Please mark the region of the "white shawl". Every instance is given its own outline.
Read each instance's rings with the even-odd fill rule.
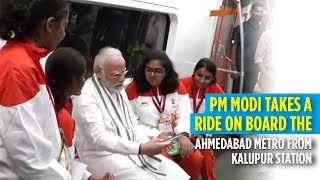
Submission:
[[[88,79],[82,91],[81,97],[75,98],[74,103],[73,115],[76,121],[76,143],[80,158],[89,165],[89,170],[95,174],[97,168],[99,170],[102,165],[105,170],[116,171],[111,173],[116,173],[125,169],[128,172],[128,164],[132,164],[138,169],[146,171],[156,179],[188,179],[189,177],[180,167],[170,160],[161,155],[152,156],[138,155],[139,146],[141,142],[146,142],[149,138],[142,132],[137,132],[137,120],[131,109],[128,99],[124,90],[119,92],[111,91],[104,87],[95,74],[91,79]],[[122,158],[129,160],[126,162],[115,162],[115,157],[126,156]],[[140,176],[135,172],[126,174],[133,176]],[[122,167],[107,167],[114,166],[115,164]],[[95,122],[100,120],[99,124]]]

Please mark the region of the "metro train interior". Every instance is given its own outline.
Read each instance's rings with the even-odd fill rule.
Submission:
[[[250,19],[250,11],[251,5],[258,2],[264,4],[265,9],[262,15],[266,17],[268,24],[268,28],[272,28],[272,21],[274,14],[274,7],[275,0],[211,0],[191,1],[149,0],[71,0],[71,10],[65,38],[61,46],[74,48],[83,54],[86,58],[88,62],[88,77],[93,74],[92,70],[94,59],[100,49],[106,46],[111,46],[120,49],[126,61],[126,67],[129,71],[126,76],[128,84],[131,81],[136,69],[140,64],[143,58],[143,51],[149,48],[154,48],[166,51],[172,60],[177,71],[180,77],[190,76],[197,61],[204,57],[210,58],[216,64],[218,71],[216,77],[219,84],[227,94],[233,92],[233,80],[231,76],[236,73],[240,75],[246,70],[233,70],[231,67],[233,62],[236,61],[232,49],[233,34],[237,26]],[[230,164],[231,151],[220,150],[216,152],[216,180],[247,179],[264,179],[266,173],[266,169],[259,167],[244,167],[234,166]],[[258,93],[263,92],[257,79],[254,89],[254,93]],[[6,41],[0,40],[0,47],[4,45]],[[42,62],[43,67],[47,59],[44,58]],[[240,94],[243,88],[240,83]],[[242,34],[240,29],[241,36],[246,36],[246,34]],[[227,135],[226,138],[233,138]]]

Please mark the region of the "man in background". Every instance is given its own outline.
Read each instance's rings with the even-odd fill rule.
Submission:
[[[256,3],[251,6],[250,14],[251,16],[249,20],[243,23],[244,39],[244,70],[243,93],[253,93],[258,77],[259,71],[258,67],[255,63],[254,58],[258,41],[260,37],[264,30],[260,23],[264,14],[265,9],[263,4],[259,3]],[[235,29],[232,40],[232,51],[233,57],[231,58],[236,60],[232,62],[231,69],[240,72],[241,70],[241,55],[240,28],[238,25]],[[231,77],[234,81],[232,93],[239,93],[240,85],[240,74],[231,74]]]

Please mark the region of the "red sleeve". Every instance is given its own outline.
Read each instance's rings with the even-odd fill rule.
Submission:
[[[130,101],[137,98],[138,96],[138,94],[136,88],[136,83],[137,82],[133,81],[127,86],[126,91],[129,101]]]
[[[185,77],[180,79],[181,84],[182,82],[187,88],[187,86],[191,86],[192,84],[192,80],[193,82],[192,76],[188,76],[190,77]]]
[[[35,67],[25,66],[17,66],[13,65],[8,67],[2,68],[0,64],[0,68],[2,71],[0,74],[0,104],[4,106],[8,106],[8,107],[17,105],[26,102],[35,96],[39,91],[39,84],[40,84],[37,70]]]
[[[212,84],[210,88],[210,92],[207,93],[224,93],[223,89],[221,87],[218,83],[214,83],[216,84]]]
[[[71,112],[72,108],[73,108],[73,104],[71,99],[70,99],[66,102],[65,106],[66,110],[70,112]]]
[[[72,141],[74,137],[75,129],[75,123],[73,119],[69,113],[65,108],[64,108],[57,112],[57,117],[59,124],[59,125],[63,130],[64,136],[66,140],[66,143],[68,146],[69,147],[73,145],[73,141]]]
[[[177,91],[179,95],[183,95],[188,94],[188,93],[183,83],[181,82],[179,82],[179,87],[178,85]]]
[[[181,82],[184,86],[186,90],[190,97],[192,93],[191,90],[191,88],[193,84],[193,80],[192,76],[188,76],[190,77],[187,77],[180,79],[180,84]]]
[[[14,42],[10,42],[0,50],[0,56],[0,104],[8,107],[17,105],[26,102],[34,97],[39,91],[39,85],[45,83],[41,77],[33,60],[27,52],[25,48],[19,45]]]

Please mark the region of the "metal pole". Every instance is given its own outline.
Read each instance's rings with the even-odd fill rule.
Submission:
[[[241,61],[240,78],[240,82],[239,93],[242,93],[243,89],[244,73],[244,62],[245,64],[244,59],[244,38],[243,34],[244,35],[242,19],[241,4],[240,0],[237,0],[238,12],[239,21],[240,35],[240,39],[241,55]]]
[[[227,69],[217,68],[217,71],[225,72],[228,73],[237,74],[240,72],[236,71],[229,70]]]
[[[274,23],[272,21],[271,15],[272,17],[271,13],[271,10],[269,0],[266,0],[268,13],[269,20],[270,24]]]

